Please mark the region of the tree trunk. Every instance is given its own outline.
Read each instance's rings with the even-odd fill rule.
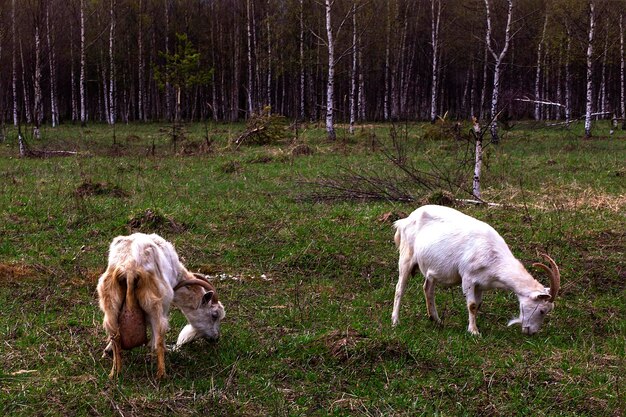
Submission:
[[[50,13],[50,4],[46,9],[46,20],[47,38],[48,54],[50,78],[50,84],[51,114],[51,121],[52,127],[56,127],[59,123],[58,107],[56,93],[56,58],[53,44],[52,33],[54,26],[51,27],[49,15]]]
[[[562,103],[562,78],[561,80],[562,72],[562,50],[559,50],[558,59],[558,64],[556,68],[557,73],[556,78],[557,76],[556,85],[556,103]],[[561,106],[557,106],[555,113],[555,119],[560,120],[562,115]]]
[[[40,139],[40,127],[43,120],[43,107],[41,83],[41,78],[42,74],[41,67],[41,49],[40,28],[40,24],[39,20],[40,18],[39,14],[36,18],[35,29],[35,72],[33,81],[34,89],[34,120],[33,135],[36,139]]]
[[[271,7],[270,0],[268,0],[268,8],[266,17],[267,19],[266,28],[267,26],[267,52],[268,56],[267,71],[266,98],[270,111],[272,110],[272,99],[271,95],[272,91],[272,56],[271,37],[270,14],[269,10]]]
[[[336,134],[334,126],[334,76],[335,70],[334,41],[331,20],[331,7],[333,0],[325,0],[326,29],[328,45],[328,72],[326,105],[326,128],[328,139],[333,141],[336,140]]]
[[[300,60],[300,116],[301,120],[305,120],[306,115],[305,106],[305,73],[304,50],[304,5],[303,0],[300,0],[300,34],[299,38]]]
[[[145,82],[144,80],[145,70],[143,44],[143,0],[139,0],[139,12],[138,19],[139,23],[137,39],[138,51],[137,49],[138,68],[137,66],[138,74],[138,85],[137,108],[138,119],[142,121],[147,121],[147,117],[145,109]],[[166,0],[166,8],[168,8],[168,1]],[[167,10],[165,15],[168,15]],[[167,95],[167,88],[166,93]]]
[[[481,93],[479,108],[479,120],[485,120],[485,111],[486,105],[485,107],[487,84],[487,79],[488,71],[487,73],[488,65],[488,58],[489,58],[487,45],[485,45],[483,65],[483,75]]]
[[[366,120],[366,106],[365,85],[365,81],[362,54],[362,49],[359,47],[357,52],[358,56],[358,63],[359,71],[358,75],[359,79],[358,96],[358,101],[357,105],[358,109],[359,119],[362,122]],[[359,34],[359,45],[361,45],[361,38]]]
[[[357,29],[356,8],[356,4],[353,4],[352,8],[353,18],[353,28],[352,39],[353,43],[352,48],[352,64],[350,78],[350,88],[349,103],[350,111],[349,130],[350,134],[354,134],[354,129],[356,114],[356,87],[357,65]]]
[[[487,19],[487,30],[486,41],[487,47],[493,56],[495,60],[494,76],[491,109],[491,122],[490,131],[492,138],[492,142],[496,145],[499,141],[498,130],[497,126],[499,93],[500,84],[501,68],[502,62],[508,50],[510,42],[510,32],[512,16],[513,0],[507,0],[508,6],[507,23],[505,29],[505,39],[504,46],[498,55],[492,47],[491,32],[491,21],[489,5],[489,0],[485,0]]]
[[[18,107],[17,94],[17,62],[16,53],[17,45],[16,22],[15,12],[16,4],[16,0],[12,0],[12,12],[11,16],[12,34],[12,74],[13,114],[13,118],[14,126],[17,127],[19,123]]]
[[[248,113],[247,118],[252,116],[254,111],[253,96],[253,72],[252,49],[252,32],[251,21],[252,21],[250,0],[246,1],[247,20],[246,18],[247,24],[247,65],[248,82],[247,89]]]
[[[591,136],[592,99],[593,83],[592,77],[593,75],[593,63],[592,59],[593,55],[593,45],[595,22],[594,4],[592,0],[589,4],[590,9],[589,20],[588,45],[586,56],[587,69],[586,78],[586,100],[585,127],[585,137],[590,138]]]
[[[86,96],[85,87],[86,73],[85,28],[85,0],[80,0],[80,78],[79,82],[80,100],[80,114],[81,126],[85,126],[87,121]]]
[[[605,41],[602,60],[601,75],[601,80],[599,98],[599,104],[598,108],[602,114],[598,117],[601,119],[604,118],[607,110],[607,104],[606,75],[606,64],[608,52],[608,25],[607,27]]]
[[[110,5],[110,21],[109,44],[109,52],[110,70],[109,75],[110,79],[109,92],[109,116],[108,123],[114,126],[116,119],[115,84],[115,61],[114,52],[115,30],[116,22],[115,18],[116,0],[111,0]]]
[[[475,117],[477,117],[480,121],[480,116],[476,114],[475,109],[476,85],[476,81],[477,81],[476,77],[475,64],[475,59],[476,58],[472,59],[471,67],[472,79],[472,85],[470,93],[470,110],[469,114],[470,118]]]
[[[438,67],[439,39],[439,32],[441,12],[441,0],[431,0],[431,36],[432,58],[432,69],[431,99],[430,118],[431,122],[435,121],[437,114],[437,102],[438,82],[437,77],[439,68]],[[437,4],[437,10],[435,16],[435,1]]]
[[[620,102],[620,110],[622,118],[622,130],[626,129],[626,100],[624,97],[624,13],[620,13],[619,18],[619,52],[620,59],[619,74]]]
[[[534,108],[534,119],[538,121],[541,119],[541,106],[538,100],[541,100],[540,94],[541,76],[542,47],[543,47],[548,20],[548,15],[546,11],[543,29],[540,41],[537,48],[537,63],[536,67],[535,88],[535,100],[536,100]]]
[[[32,123],[32,114],[30,104],[30,97],[28,89],[28,84],[26,76],[24,59],[22,43],[21,39],[19,40],[21,64],[22,80],[23,93],[24,99],[25,117],[28,124]]]
[[[383,117],[385,121],[389,121],[389,90],[390,54],[390,41],[391,23],[391,19],[390,2],[387,2],[387,21],[386,32],[385,53],[384,76],[384,87],[383,110]]]
[[[473,132],[475,140],[475,163],[473,181],[473,189],[472,187],[474,198],[481,199],[480,181],[482,166],[482,162],[483,148],[482,146],[483,134],[481,131],[480,125],[478,121],[475,117],[472,117],[473,128]]]
[[[566,52],[565,75],[565,119],[566,125],[568,128],[570,123],[571,117],[571,84],[572,86],[571,73],[570,63],[571,57],[571,35],[570,31],[569,24],[566,24],[567,39]]]

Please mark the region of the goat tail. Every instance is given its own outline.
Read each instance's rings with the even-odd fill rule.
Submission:
[[[129,310],[137,308],[137,298],[135,292],[136,287],[139,285],[139,279],[141,275],[141,271],[131,270],[126,272],[126,291],[125,302],[126,306]]]
[[[409,220],[408,218],[403,218],[405,219],[400,219],[394,222],[394,226],[396,229],[394,239],[396,247],[401,253],[402,250],[402,246],[406,239],[403,238],[404,232],[404,230]]]

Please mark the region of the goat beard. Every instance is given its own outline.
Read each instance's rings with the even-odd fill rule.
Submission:
[[[124,301],[118,319],[119,332],[120,336],[120,344],[123,349],[128,350],[143,345],[149,340],[147,338],[146,327],[145,313],[135,301],[134,306],[130,306]]]

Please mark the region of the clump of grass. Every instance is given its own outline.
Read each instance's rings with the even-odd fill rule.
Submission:
[[[219,171],[225,174],[231,174],[240,172],[242,170],[242,166],[241,165],[238,161],[234,160],[230,160],[226,162],[219,166]]]

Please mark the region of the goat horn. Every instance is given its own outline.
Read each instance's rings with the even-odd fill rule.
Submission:
[[[193,285],[197,285],[202,287],[209,291],[213,292],[212,302],[217,302],[217,297],[215,288],[208,282],[204,280],[193,277],[194,278],[188,278],[180,282],[174,287],[174,291],[175,291],[185,286]]]
[[[194,277],[195,277],[204,281],[208,282],[208,279],[206,275],[199,273],[192,273]]]
[[[541,253],[540,255],[546,259],[550,263],[550,267],[544,264],[540,263],[534,263],[533,266],[542,268],[548,273],[550,280],[550,292],[551,300],[554,301],[557,297],[560,286],[560,273],[557,265],[551,257],[546,254]]]

